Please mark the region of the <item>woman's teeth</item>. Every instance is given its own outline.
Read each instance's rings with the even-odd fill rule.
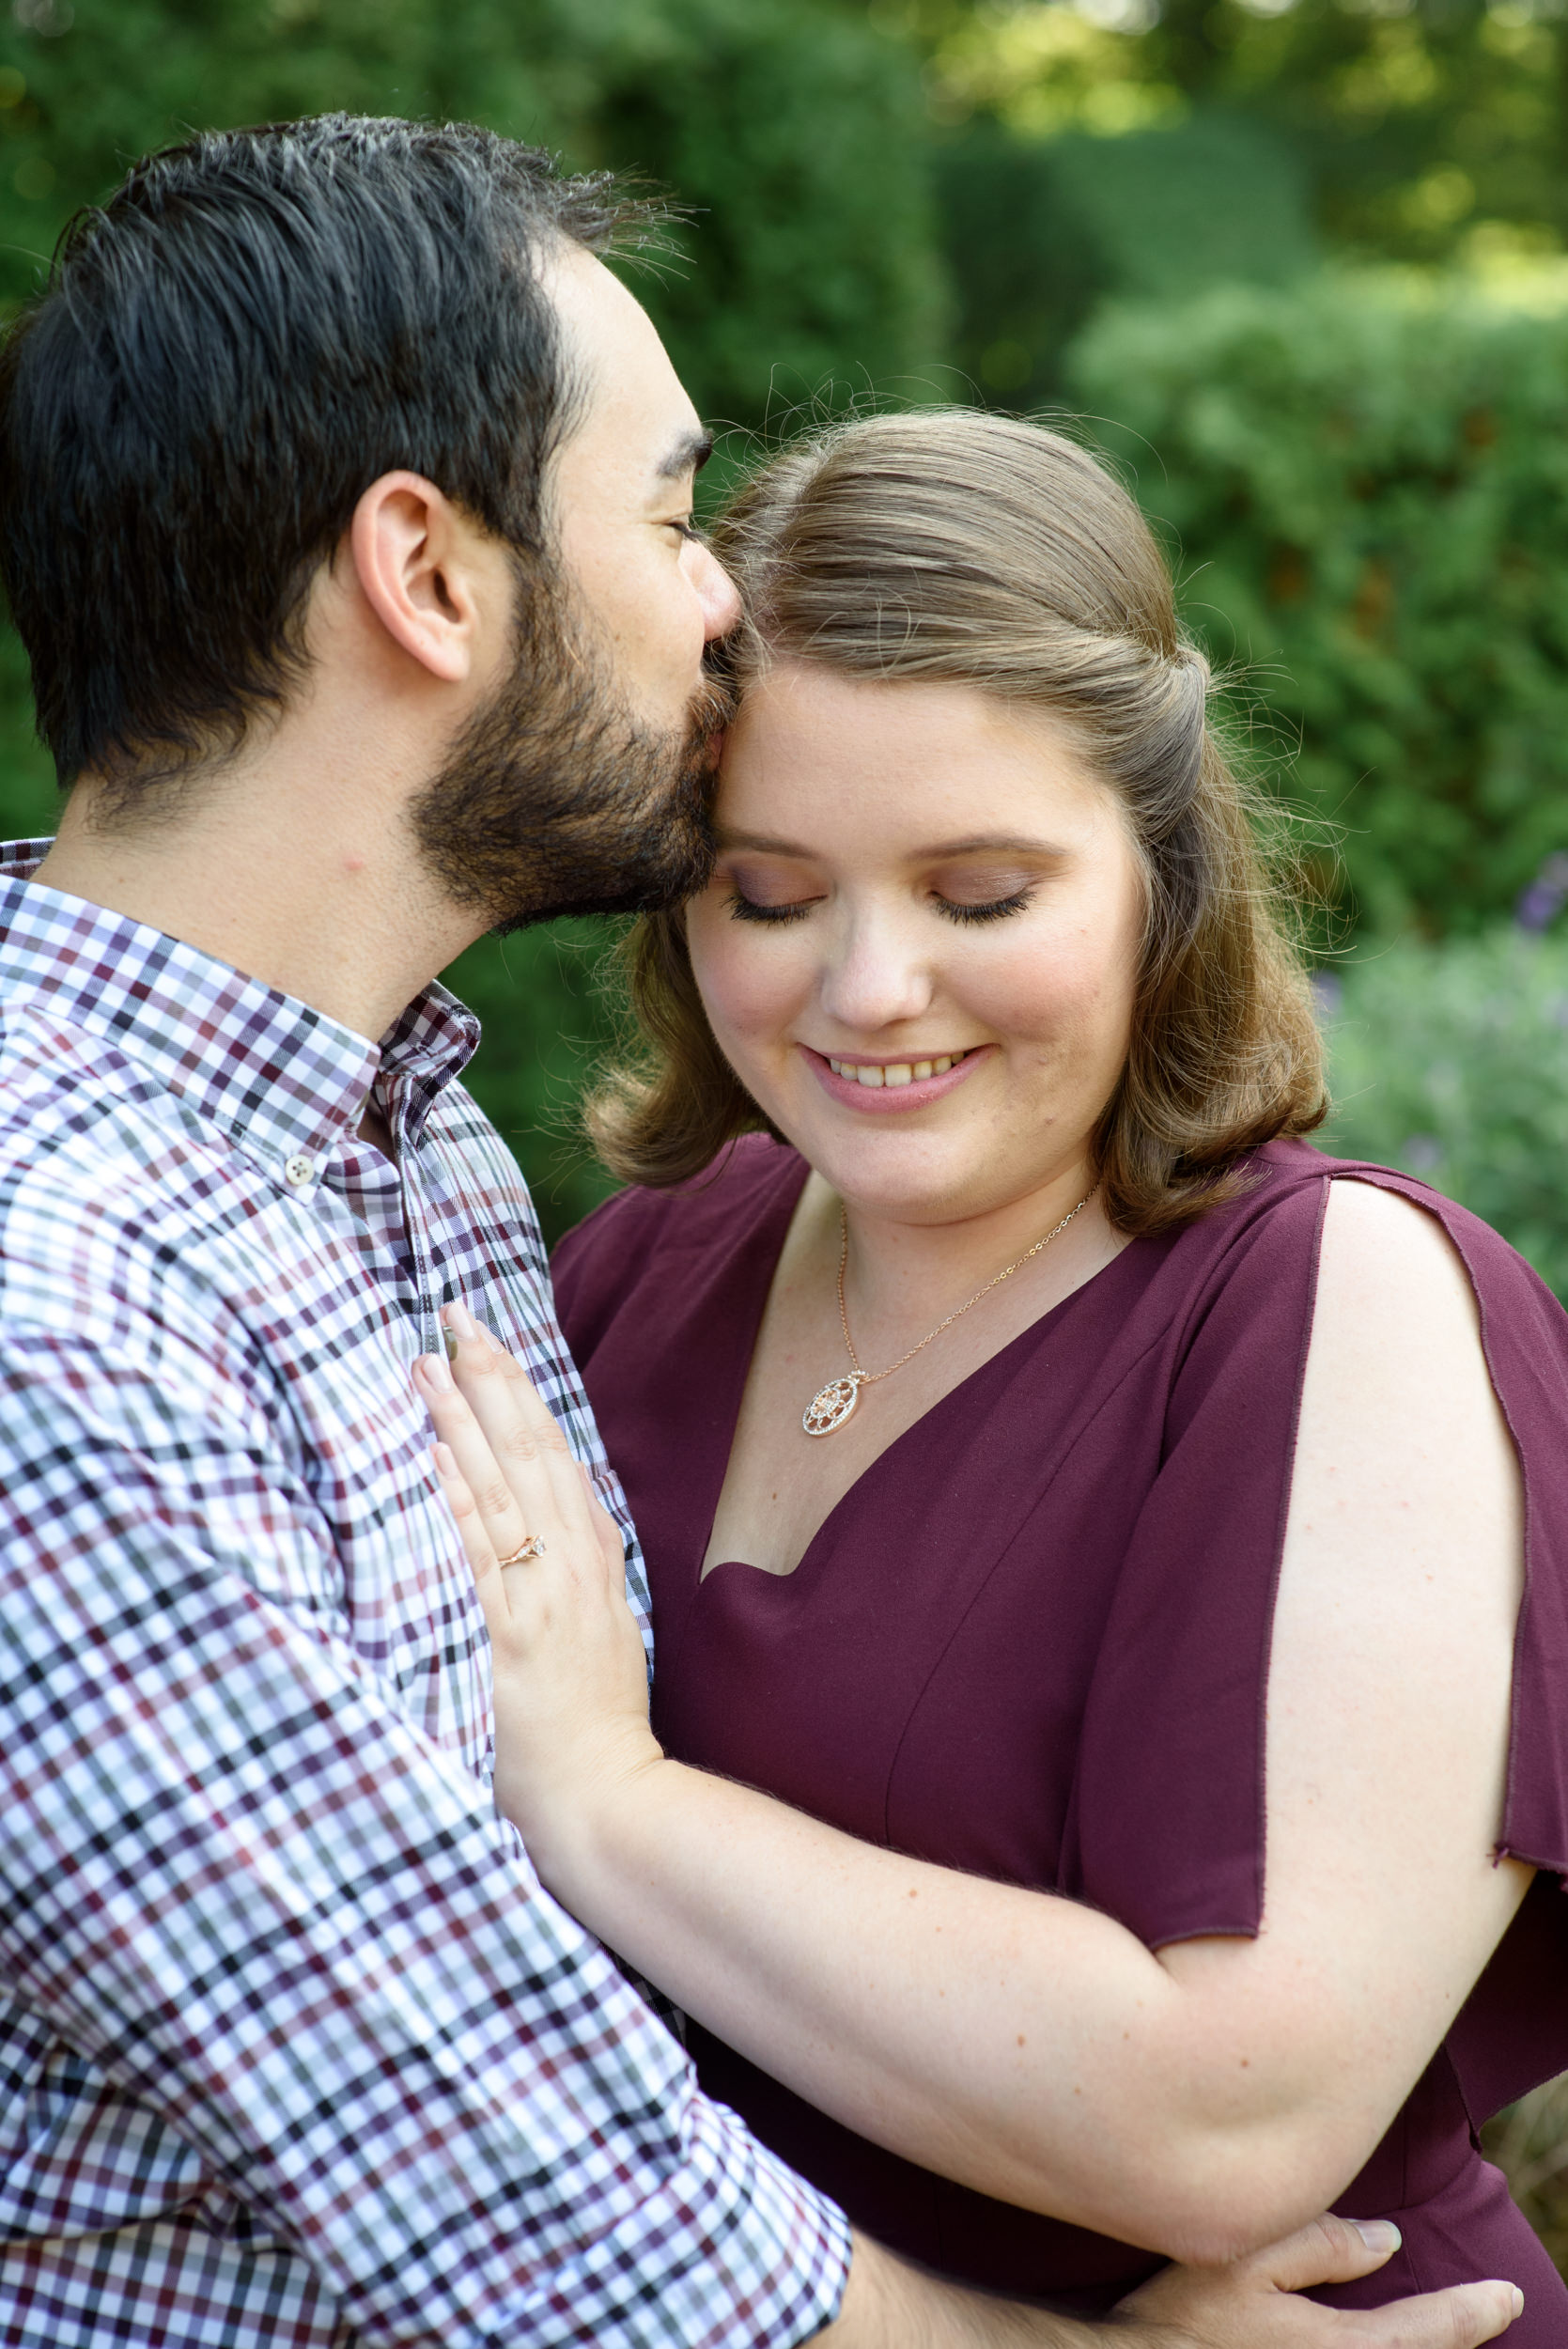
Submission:
[[[966,1051],[931,1059],[886,1064],[856,1064],[842,1062],[829,1056],[829,1066],[837,1076],[869,1088],[899,1087],[947,1073],[955,1064],[967,1056]]]

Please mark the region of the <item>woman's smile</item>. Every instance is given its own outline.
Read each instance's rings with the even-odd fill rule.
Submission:
[[[801,1050],[828,1097],[857,1113],[883,1114],[914,1112],[945,1097],[986,1058],[994,1055],[995,1047],[983,1045],[942,1051],[930,1050],[877,1059],[866,1055],[827,1054],[802,1045]]]

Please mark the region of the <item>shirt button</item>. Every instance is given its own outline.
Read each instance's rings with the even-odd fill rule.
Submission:
[[[314,1159],[307,1154],[295,1154],[285,1162],[284,1171],[285,1178],[289,1186],[298,1188],[309,1184],[315,1178],[316,1167]]]

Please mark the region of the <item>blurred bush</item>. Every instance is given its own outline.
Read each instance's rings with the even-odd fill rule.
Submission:
[[[594,1160],[577,1119],[577,1104],[593,1064],[610,1044],[616,1023],[616,1000],[606,988],[605,956],[618,925],[594,920],[567,920],[503,939],[483,938],[443,974],[444,981],[480,1016],[483,1042],[468,1073],[468,1082],[525,1171],[547,1241],[550,1245],[615,1187]]]
[[[1561,2273],[1568,2275],[1568,2075],[1545,2084],[1499,2115],[1483,2130],[1482,2142],[1486,2155],[1504,2171],[1514,2198]]]
[[[1318,982],[1328,1034],[1333,1112],[1324,1146],[1418,1174],[1493,1224],[1525,1255],[1560,1296],[1568,1299],[1568,936],[1501,927],[1436,947],[1410,939],[1358,956]]]
[[[1103,444],[1174,541],[1188,617],[1217,661],[1248,671],[1291,801],[1343,833],[1343,879],[1327,865],[1320,878],[1353,918],[1377,929],[1466,930],[1503,913],[1549,853],[1568,847],[1568,303],[1555,283],[1541,312],[1512,306],[1465,282],[1331,272],[1285,289],[1228,286],[1181,304],[1114,306],[1091,322],[1070,356],[1071,389]]]
[[[1073,337],[1107,296],[1177,302],[1216,282],[1283,285],[1308,272],[1321,257],[1312,222],[1308,179],[1294,149],[1265,124],[1214,108],[1111,137],[1073,127],[1049,139],[1030,138],[986,117],[946,142],[938,154],[939,214],[955,298],[955,356],[983,396],[1007,407],[1060,397]]]

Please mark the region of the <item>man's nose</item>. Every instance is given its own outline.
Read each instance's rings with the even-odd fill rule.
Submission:
[[[738,620],[741,608],[739,595],[730,576],[708,549],[698,544],[692,551],[694,562],[693,578],[704,616],[705,641],[709,642],[726,635]]]

